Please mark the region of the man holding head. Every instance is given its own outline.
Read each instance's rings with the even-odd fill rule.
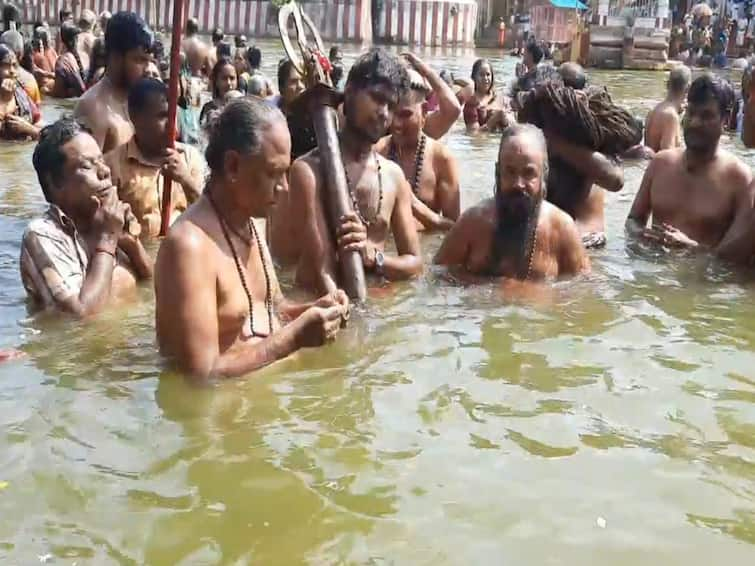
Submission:
[[[502,135],[496,171],[496,190],[494,196],[465,211],[448,234],[434,260],[436,264],[451,266],[473,275],[501,276],[521,280],[541,280],[575,275],[589,271],[590,266],[576,224],[570,216],[545,200],[548,169],[548,154],[546,141],[541,130],[530,124],[509,126]]]
[[[75,117],[90,129],[103,152],[107,152],[126,143],[133,136],[133,128],[129,119],[127,104],[128,89],[142,78],[151,58],[151,51],[154,39],[153,33],[144,21],[137,15],[131,12],[118,12],[113,16],[108,25],[105,36],[105,45],[107,61],[107,69],[104,77],[81,97],[75,108]]]
[[[429,90],[421,75],[412,69],[408,69],[409,84],[401,91],[390,129],[391,134],[379,142],[378,148],[381,154],[400,166],[412,189],[412,210],[419,230],[448,230],[460,214],[459,174],[455,158],[446,147],[424,132],[427,120],[427,97]]]

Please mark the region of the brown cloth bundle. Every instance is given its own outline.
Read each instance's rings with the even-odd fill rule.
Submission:
[[[519,113],[519,120],[533,124],[544,130],[551,130],[567,140],[579,145],[588,147],[609,156],[617,156],[642,141],[642,125],[626,110],[614,104],[605,88],[589,87],[580,91],[565,86],[557,81],[552,80],[535,86],[526,97]]]

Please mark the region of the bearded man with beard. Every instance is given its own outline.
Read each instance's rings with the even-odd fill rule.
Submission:
[[[320,293],[331,293],[339,287],[338,252],[360,251],[366,272],[391,280],[407,279],[422,272],[422,261],[418,236],[412,211],[412,191],[399,166],[379,155],[374,145],[386,134],[392,120],[400,92],[406,87],[406,71],[396,57],[381,49],[373,49],[361,56],[350,70],[345,88],[343,104],[345,119],[340,136],[340,145],[348,189],[354,212],[341,218],[328,218],[323,202],[326,196],[319,151],[316,149],[296,160],[290,171],[290,212],[295,240],[301,245],[297,274],[298,284]],[[385,248],[386,242],[392,233],[397,253],[389,254]]]
[[[682,124],[686,148],[676,148],[659,152],[647,168],[627,220],[627,230],[630,234],[671,247],[707,249],[726,259],[742,262],[750,262],[755,252],[755,215],[753,211],[753,178],[750,168],[737,157],[718,146],[734,100],[734,92],[730,85],[719,77],[706,73],[693,81],[687,95],[687,107]],[[652,214],[652,225],[648,229],[647,224]]]
[[[590,265],[576,224],[570,216],[545,200],[548,169],[548,157],[546,141],[541,130],[531,125],[514,125],[505,129],[502,135],[496,172],[496,187],[494,196],[465,211],[448,234],[434,260],[436,264],[458,267],[473,275],[499,276],[522,280],[543,280],[589,272]]]

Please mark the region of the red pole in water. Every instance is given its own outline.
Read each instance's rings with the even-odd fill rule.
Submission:
[[[177,101],[179,88],[180,56],[181,36],[184,20],[184,0],[174,0],[171,52],[170,53],[170,76],[168,92],[168,117],[167,146],[171,148],[175,147],[177,107]],[[165,237],[170,223],[172,192],[172,183],[170,178],[165,176],[161,207],[161,224],[160,235]]]

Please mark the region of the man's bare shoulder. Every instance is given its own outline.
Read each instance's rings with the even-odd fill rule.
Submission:
[[[671,148],[673,149],[668,149],[657,152],[651,161],[649,167],[653,167],[656,171],[660,168],[664,168],[682,166],[683,162],[684,152],[684,148]]]
[[[186,257],[201,258],[203,262],[209,259],[207,253],[215,243],[208,233],[207,226],[207,220],[201,203],[195,203],[172,225],[161,246],[161,253],[164,248],[172,253],[179,254],[186,254]]]
[[[734,154],[728,151],[721,151],[720,157],[722,161],[722,165],[726,174],[728,184],[735,190],[748,187],[752,181],[752,173],[750,167]]]
[[[379,154],[378,155],[378,162],[382,172],[392,179],[395,184],[399,184],[406,181],[404,173],[400,166],[396,163]]]
[[[568,214],[559,208],[549,202],[544,200],[541,205],[541,222],[544,227],[556,228],[559,231],[574,226],[576,230],[576,224],[573,218]]]
[[[458,219],[456,223],[462,226],[479,227],[490,226],[494,226],[496,219],[496,204],[494,198],[488,198],[481,201],[475,205],[465,210]]]
[[[391,136],[387,135],[380,139],[375,145],[375,150],[379,153],[383,155],[387,155],[389,150],[391,140]]]

